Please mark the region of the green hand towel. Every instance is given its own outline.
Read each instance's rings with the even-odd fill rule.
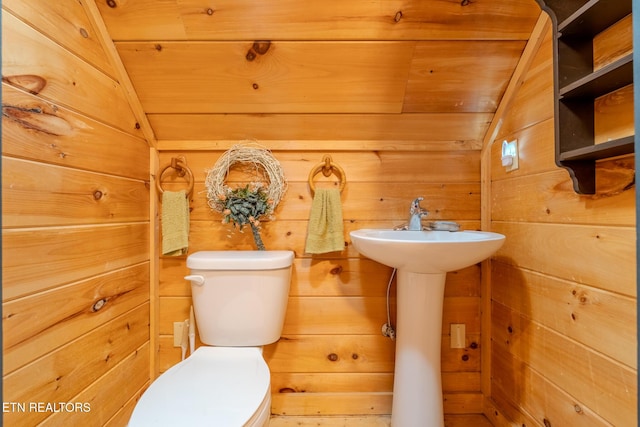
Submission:
[[[318,254],[344,250],[343,221],[340,193],[339,189],[316,189],[312,204],[309,221],[307,238],[305,252],[312,254]]]
[[[189,202],[185,191],[181,190],[177,192],[164,191],[162,197],[162,254],[169,256],[177,256],[186,254],[188,249],[189,219]]]

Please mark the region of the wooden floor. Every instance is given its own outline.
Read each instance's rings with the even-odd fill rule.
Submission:
[[[293,417],[275,416],[271,418],[270,427],[390,427],[390,416],[373,416],[351,417]],[[491,423],[482,415],[447,415],[445,418],[445,427],[492,427]]]

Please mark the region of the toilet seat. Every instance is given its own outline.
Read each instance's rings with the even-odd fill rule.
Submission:
[[[210,426],[241,427],[247,425],[252,425],[266,416],[268,421],[270,409],[270,373],[267,365],[262,356],[260,347],[208,347],[204,346],[197,349],[191,356],[174,366],[158,377],[144,393],[137,404],[129,422],[129,427],[152,426]]]

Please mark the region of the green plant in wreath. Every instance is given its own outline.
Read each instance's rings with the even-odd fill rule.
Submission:
[[[231,223],[241,231],[245,225],[250,225],[255,242],[259,250],[266,250],[260,235],[260,218],[269,214],[273,205],[273,201],[268,199],[268,195],[262,186],[254,184],[252,189],[248,184],[246,186],[234,189],[227,188],[226,196],[218,198],[219,209],[224,216],[223,223]]]
[[[234,146],[224,153],[208,173],[205,183],[209,207],[223,215],[223,223],[230,223],[242,232],[244,226],[249,225],[251,229],[258,250],[266,250],[260,235],[260,223],[262,218],[272,219],[272,213],[285,193],[287,185],[280,163],[275,159],[270,151],[254,144],[240,144]],[[224,184],[230,169],[237,164],[241,164],[243,169],[252,171],[255,179],[252,183],[232,189]]]

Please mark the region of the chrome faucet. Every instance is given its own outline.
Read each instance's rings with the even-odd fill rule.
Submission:
[[[409,221],[406,223],[392,228],[395,230],[429,231],[447,231],[454,232],[462,230],[460,224],[452,221],[434,221],[430,222],[425,226],[423,226],[421,220],[429,214],[428,210],[420,208],[420,201],[425,199],[422,197],[418,197],[411,202],[409,213]]]
[[[426,209],[422,209],[419,202],[425,199],[422,197],[418,197],[411,202],[409,213],[409,220],[407,224],[407,230],[421,231],[423,228],[421,222],[422,217],[426,217],[429,213]]]

